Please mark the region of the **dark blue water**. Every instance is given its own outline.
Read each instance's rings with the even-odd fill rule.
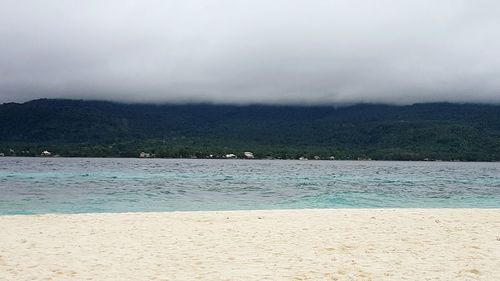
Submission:
[[[415,207],[438,208],[472,207],[477,208],[500,208],[500,163],[399,162],[351,161],[219,160],[155,159],[24,158],[5,158],[0,158],[0,215],[17,214],[151,211],[210,210],[312,208],[411,208]]]

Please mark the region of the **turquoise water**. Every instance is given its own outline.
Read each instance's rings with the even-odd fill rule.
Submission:
[[[238,160],[164,159],[99,159],[77,158],[15,158],[5,157],[0,159],[0,215],[15,214],[153,211],[224,210],[258,209],[309,208],[410,208],[416,207],[443,208],[473,207],[478,208],[500,208],[500,163],[395,162],[351,161]]]

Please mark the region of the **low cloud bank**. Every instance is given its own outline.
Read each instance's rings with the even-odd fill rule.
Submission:
[[[419,1],[382,0],[378,1],[346,0],[321,1],[317,0],[235,1],[230,0],[119,1],[21,1],[7,0],[2,2],[0,13],[0,102],[24,101],[36,98],[76,98],[136,102],[183,102],[309,104],[367,102],[402,104],[439,101],[500,103],[500,22],[498,1],[468,0]]]

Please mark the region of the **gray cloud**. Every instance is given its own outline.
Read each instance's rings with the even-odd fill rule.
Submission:
[[[0,0],[0,102],[21,101],[42,97],[81,98],[139,102],[184,102],[188,101],[238,103],[317,103],[362,102],[404,103],[442,101],[500,103],[500,2],[484,0],[333,0],[329,1],[311,0],[211,0],[199,1],[185,0],[157,1],[97,0],[75,1],[52,0],[36,1]]]

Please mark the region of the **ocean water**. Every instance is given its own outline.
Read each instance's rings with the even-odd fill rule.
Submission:
[[[0,215],[21,214],[107,212],[225,210],[307,208],[469,208],[500,208],[500,163],[396,162],[354,161],[242,160],[160,159],[100,159],[78,158],[18,158],[2,157],[0,161]]]

